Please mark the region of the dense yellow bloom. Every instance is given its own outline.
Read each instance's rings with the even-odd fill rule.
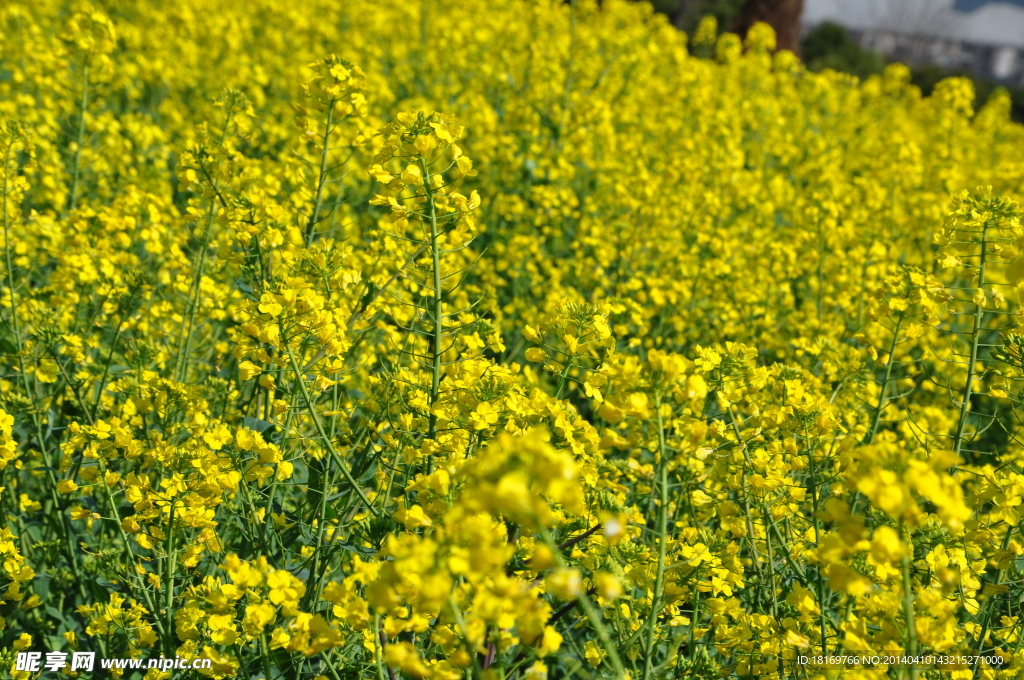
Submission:
[[[211,658],[210,677],[530,678],[791,677],[811,672],[796,657],[817,652],[999,654],[1004,664],[978,663],[979,678],[1019,677],[1024,455],[1018,426],[1024,402],[1022,127],[1011,122],[1004,92],[978,103],[969,80],[947,79],[925,98],[900,64],[862,82],[836,72],[810,73],[759,24],[746,36],[723,34],[706,18],[690,41],[644,3],[540,0],[395,3],[195,0],[79,3],[9,0],[0,9],[0,313],[0,647],[19,651],[55,641],[108,655]],[[876,677],[882,670],[860,667],[850,677]]]

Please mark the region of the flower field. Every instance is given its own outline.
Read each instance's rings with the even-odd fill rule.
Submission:
[[[584,1],[154,0],[8,0],[0,6],[0,271],[0,664],[19,680],[41,677],[348,679],[740,678],[1019,678],[1024,676],[1024,224],[1024,128],[1010,121],[1007,95],[976,103],[970,80],[949,78],[924,98],[899,64],[864,82],[838,72],[808,73],[762,23],[741,39],[706,22],[689,38],[644,4]],[[25,653],[94,652],[98,657],[210,659],[208,670],[27,668]]]

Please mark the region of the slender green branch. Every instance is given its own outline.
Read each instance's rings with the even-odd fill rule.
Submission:
[[[970,413],[970,403],[973,390],[973,384],[976,377],[976,367],[983,329],[983,318],[985,311],[984,305],[974,302],[975,310],[972,320],[971,341],[971,349],[966,381],[963,392],[957,428],[954,438],[953,447],[959,457],[964,442],[966,426]],[[977,289],[984,293],[986,282],[988,221],[982,225],[980,260],[978,270],[978,280]]]
[[[656,399],[656,407],[659,451],[658,468],[659,505],[658,510],[658,554],[654,589],[652,595],[650,616],[647,622],[647,648],[643,676],[644,680],[649,680],[653,674],[657,620],[662,602],[666,554],[668,490],[668,459],[665,434],[664,418],[662,412],[662,401],[659,393]]]
[[[323,191],[326,184],[328,172],[328,162],[330,137],[333,120],[333,108],[334,102],[332,98],[327,105],[327,116],[322,144],[319,172],[314,207],[306,228],[306,239],[307,247],[312,244],[318,222],[323,200]]]
[[[873,413],[871,425],[863,443],[870,444],[874,441],[886,403],[887,397],[886,392],[891,379],[892,372],[895,361],[894,359],[898,343],[900,330],[905,316],[905,311],[901,311],[894,329],[886,364],[885,373],[880,391],[878,404]]]
[[[288,356],[293,369],[296,380],[299,386],[307,409],[322,442],[330,454],[337,462],[340,470],[369,511],[378,517],[382,516],[382,512],[371,503],[336,450],[321,421],[314,402],[307,388],[303,374],[298,364],[293,351],[287,342],[283,340],[282,344]]]
[[[77,137],[72,167],[72,183],[69,198],[67,212],[69,213],[75,210],[77,202],[80,182],[80,159],[85,136],[85,119],[88,106],[89,84],[89,68],[88,61],[84,61],[82,69],[81,94]]]
[[[900,524],[900,535],[905,544],[901,564],[903,592],[902,606],[904,611],[905,643],[907,654],[911,657],[916,656],[918,647],[916,630],[914,604],[914,595],[911,575],[913,552],[913,545],[910,532],[901,519]],[[917,680],[918,674],[918,665],[912,662],[908,666],[910,680]]]
[[[440,254],[438,241],[439,233],[438,218],[431,175],[425,158],[420,157],[419,164],[423,179],[429,213],[430,237],[429,247],[432,261],[433,296],[431,301],[432,307],[431,368],[430,407],[428,439],[437,439],[437,417],[434,407],[439,398],[442,367],[443,314],[443,293]],[[431,453],[428,465],[428,473],[433,473],[434,457]]]

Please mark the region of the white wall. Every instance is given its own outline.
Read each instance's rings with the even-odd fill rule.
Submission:
[[[1024,8],[998,2],[993,2],[968,13],[952,10],[954,0],[806,0],[802,19],[805,25],[813,26],[824,21],[834,21],[853,29],[886,29],[901,33],[915,33],[986,45],[1024,47]]]

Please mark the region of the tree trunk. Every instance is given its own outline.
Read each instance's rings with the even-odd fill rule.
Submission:
[[[776,33],[777,39],[777,48],[789,50],[799,55],[800,18],[803,10],[804,0],[746,0],[740,13],[730,30],[744,37],[750,27],[756,22],[764,22],[772,26]]]

